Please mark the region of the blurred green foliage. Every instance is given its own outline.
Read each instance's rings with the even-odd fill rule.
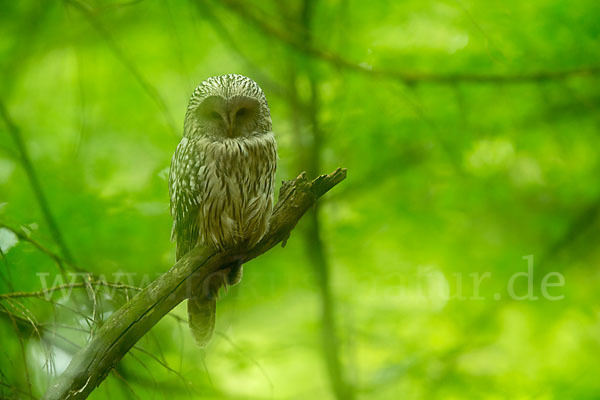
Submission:
[[[3,1],[0,5],[0,97],[21,133],[50,208],[78,267],[116,281],[115,273],[131,274],[133,284],[142,286],[174,264],[166,181],[170,158],[180,137],[187,101],[194,87],[208,76],[236,72],[254,78],[269,98],[280,155],[278,179],[289,179],[316,166],[322,174],[340,166],[349,168],[349,178],[324,198],[318,215],[336,313],[336,324],[345,379],[359,399],[594,399],[600,392],[599,220],[600,200],[600,11],[596,0],[467,1],[375,1],[339,0],[314,2],[309,22],[302,1],[70,1]],[[166,317],[126,357],[90,398],[333,399],[321,344],[320,294],[309,256],[314,249],[301,233],[308,228],[303,220],[284,249],[277,248],[247,265],[243,282],[223,297],[218,306],[217,334],[205,351],[194,346],[186,324],[176,318]],[[31,298],[0,300],[0,398],[28,398],[28,375],[36,399],[67,364],[71,354],[88,340],[90,330],[127,299],[123,290],[111,300],[100,289],[96,309],[75,297],[52,302]],[[22,166],[20,153],[4,123],[0,123],[0,222],[22,228],[53,252],[60,252]],[[50,286],[58,273],[54,260],[3,228],[0,292],[40,290],[40,273],[47,273]],[[527,255],[534,255],[533,291],[538,301],[510,298],[507,286],[514,273],[527,271]],[[562,273],[566,285],[547,289],[563,300],[551,301],[540,292],[544,276],[553,270]],[[589,67],[589,72],[533,80],[539,72],[555,73]],[[403,71],[419,78],[409,83],[379,71]],[[518,278],[517,294],[527,293],[525,278]],[[306,110],[318,94],[314,121]],[[477,293],[472,274],[485,275]],[[442,83],[431,81],[431,75],[455,77]],[[477,83],[462,76],[493,76]],[[183,304],[172,313],[185,319]]]

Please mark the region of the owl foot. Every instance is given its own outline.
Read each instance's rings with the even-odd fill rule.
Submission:
[[[228,293],[228,287],[238,284],[241,280],[243,272],[242,263],[240,260],[228,265],[206,278],[204,286],[204,292],[207,299],[212,300],[218,300],[220,288],[224,288],[225,293]]]
[[[231,285],[232,286],[236,285],[241,281],[243,274],[243,269],[242,262],[243,261],[239,260],[231,264],[229,268],[228,267],[227,280],[227,284]]]

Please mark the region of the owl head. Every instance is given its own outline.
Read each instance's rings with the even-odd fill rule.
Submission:
[[[256,82],[246,76],[235,74],[229,74],[209,78],[200,84],[194,91],[190,99],[185,118],[184,127],[184,136],[189,138],[204,137],[219,140],[248,137],[264,134],[270,132],[272,128],[270,112],[265,95]]]

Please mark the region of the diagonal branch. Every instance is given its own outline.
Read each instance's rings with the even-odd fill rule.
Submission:
[[[235,250],[219,252],[204,246],[197,246],[183,257],[167,272],[162,275],[112,315],[97,332],[94,338],[74,356],[68,367],[46,393],[43,399],[85,399],[101,382],[138,340],[172,309],[189,296],[191,289],[197,287],[212,274],[218,273],[222,266],[237,260],[248,261],[261,255],[289,237],[291,231],[305,212],[314,205],[317,199],[346,178],[346,169],[339,169],[328,175],[322,175],[312,181],[308,180],[303,172],[296,180],[284,182],[280,190],[279,199],[270,220],[270,228],[264,239],[253,248],[245,251]]]

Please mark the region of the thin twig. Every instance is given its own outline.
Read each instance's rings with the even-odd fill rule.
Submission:
[[[185,386],[189,385],[188,384],[188,383],[184,376],[182,375],[177,371],[169,366],[166,362],[166,361],[161,360],[157,357],[148,351],[138,346],[134,346],[133,349],[138,351],[150,357],[151,358],[167,370],[173,373],[181,379]]]
[[[93,322],[90,318],[90,317],[80,310],[80,307],[74,308],[70,307],[65,304],[49,299],[44,296],[45,297],[39,297],[40,299],[49,303],[58,308],[62,308],[77,315],[87,322],[87,324],[91,326]]]
[[[24,344],[23,339],[19,333],[19,329],[15,320],[12,313],[1,303],[0,306],[5,310],[9,317],[11,321],[19,342],[26,376],[26,380],[28,385],[28,391],[29,397],[33,397],[32,390],[32,386],[30,376]]]
[[[158,391],[158,383],[152,372],[144,362],[140,359],[131,351],[126,354],[132,358],[144,368],[153,382],[154,388],[153,390],[156,392]]]
[[[17,300],[12,301],[7,299],[7,304],[11,307],[17,312],[21,314],[26,321],[32,326],[34,332],[39,339],[41,339],[41,334],[38,328],[38,322],[35,316],[32,312],[21,303]]]
[[[0,381],[0,385],[4,386],[10,389],[10,390],[26,396],[30,398],[35,400],[36,398],[30,393],[24,391],[18,388],[8,384],[2,381]]]
[[[116,369],[113,369],[111,372],[132,394],[136,399],[141,400],[140,398],[129,383],[123,376],[118,373]]]
[[[130,289],[138,291],[142,291],[142,288],[137,287],[125,284],[102,281],[94,281],[92,282],[81,282],[58,285],[47,289],[30,292],[15,292],[3,294],[0,294],[0,300],[13,298],[34,297],[43,297],[54,294],[55,292],[63,289],[82,288],[88,288],[88,285],[109,287],[119,289]]]
[[[227,336],[221,332],[215,332],[220,336],[229,343],[232,347],[246,358],[259,369],[259,370],[265,378],[268,383],[270,390],[270,394],[273,399],[274,396],[274,385],[272,381],[266,371],[260,363],[252,357],[244,352],[241,348],[237,345]]]
[[[33,246],[53,260],[59,269],[62,273],[66,272],[63,263],[64,260],[57,254],[47,248],[43,245],[27,235],[20,230],[0,222],[0,227],[8,230],[15,234],[19,240],[25,241],[33,245]],[[78,272],[83,272],[82,270]]]
[[[73,346],[75,350],[79,350],[81,347],[67,338],[57,332],[56,329],[49,329],[53,327],[72,330],[80,332],[89,333],[89,331],[83,329],[62,324],[40,323],[36,323],[19,315],[12,313],[5,307],[0,304],[2,308],[0,311],[3,315],[6,314],[9,319],[13,319],[18,325],[20,331],[26,328],[28,333],[30,329],[35,330],[41,333],[43,332],[47,332],[59,338],[69,345]],[[39,337],[42,341],[46,341],[45,337],[40,335]]]
[[[6,267],[6,271],[7,275],[6,277],[0,270],[0,276],[5,283],[9,289],[9,290],[14,291],[14,288],[12,283],[11,270],[8,261],[4,252],[0,245],[0,257],[3,261]]]

